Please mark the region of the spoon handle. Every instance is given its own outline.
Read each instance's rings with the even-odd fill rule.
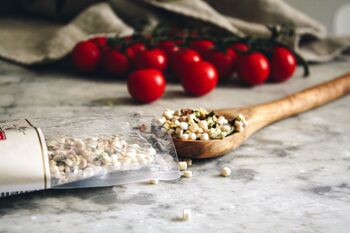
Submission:
[[[258,105],[251,107],[252,112],[254,116],[258,116],[256,120],[260,123],[259,124],[260,128],[272,123],[306,111],[313,109],[332,101],[337,99],[350,93],[350,73],[347,73],[333,80],[325,82],[288,96],[274,101]]]

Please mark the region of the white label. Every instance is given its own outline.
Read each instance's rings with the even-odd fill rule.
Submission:
[[[40,190],[50,188],[50,173],[48,163],[47,150],[44,138],[41,130],[35,127],[27,120],[16,120],[14,121],[0,121],[0,196],[5,196],[10,195],[13,193],[19,193],[29,191]]]

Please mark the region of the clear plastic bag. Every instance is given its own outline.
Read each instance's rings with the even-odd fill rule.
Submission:
[[[10,175],[0,172],[0,193],[4,196],[19,192],[49,188],[76,188],[110,186],[153,179],[166,180],[177,179],[180,175],[177,163],[178,161],[175,148],[169,135],[165,133],[152,117],[134,115],[132,116],[63,118],[35,119],[19,123],[15,121],[5,121],[0,124],[0,131],[12,138],[10,141],[21,136],[32,139],[31,130],[36,131],[38,146],[34,143],[20,139],[21,144],[15,143],[20,147],[24,142],[34,148],[41,146],[42,164],[39,165],[39,152],[33,153],[34,149],[24,155],[18,155],[18,159],[3,166],[14,167],[12,171],[9,167]],[[16,157],[16,148],[13,148],[13,155],[8,151],[14,146],[3,146],[0,139],[0,151],[6,152],[9,156]],[[17,161],[29,160],[22,164],[18,165]],[[33,185],[26,186],[25,182],[32,182]],[[30,161],[28,156],[34,156]],[[31,174],[37,174],[31,178]],[[12,185],[9,179],[13,180]],[[31,168],[34,172],[29,171]],[[43,178],[39,177],[43,174]]]

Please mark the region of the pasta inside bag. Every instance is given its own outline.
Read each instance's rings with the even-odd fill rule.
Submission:
[[[175,148],[170,136],[164,132],[152,117],[134,115],[132,116],[104,117],[47,118],[28,120],[4,121],[0,122],[0,154],[5,158],[10,158],[8,162],[0,165],[0,194],[5,196],[21,192],[52,188],[57,189],[111,186],[154,179],[165,180],[179,179],[178,161]]]

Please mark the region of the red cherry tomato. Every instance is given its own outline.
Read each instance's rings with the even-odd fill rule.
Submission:
[[[165,71],[167,68],[167,59],[166,55],[162,50],[158,49],[154,49],[150,50],[147,50],[143,52],[140,53],[135,59],[135,64],[134,64],[136,69],[156,69],[161,71]]]
[[[146,49],[145,45],[142,43],[137,43],[130,45],[125,51],[126,55],[132,60],[136,58],[140,53],[145,51]]]
[[[271,60],[271,74],[270,76],[271,80],[275,81],[276,82],[280,82],[288,80],[294,73],[297,65],[297,62],[295,57],[292,52],[288,49],[283,47],[277,47],[273,49]]]
[[[247,52],[249,50],[249,46],[247,44],[239,42],[235,43],[228,47],[231,49],[237,52],[238,51],[243,52]]]
[[[93,42],[94,43],[99,47],[103,47],[106,46],[107,42],[107,37],[99,36],[100,37],[95,37],[90,39],[89,41]]]
[[[169,62],[171,62],[171,59],[174,54],[179,51],[180,48],[178,46],[174,41],[166,40],[168,41],[163,41],[158,43],[157,46],[160,49],[167,55]]]
[[[74,65],[79,71],[87,73],[87,72],[91,72],[95,70],[99,64],[101,59],[101,54],[100,50],[96,45],[96,44],[90,41],[82,41],[84,42],[80,42],[73,48],[72,55]]]
[[[238,58],[239,56],[236,51],[230,48],[228,48],[226,52],[228,54],[232,57],[232,72],[236,72],[237,68],[236,70]]]
[[[129,70],[130,67],[129,60],[124,54],[116,50],[110,49],[105,49],[104,54],[103,64],[103,68],[107,74],[115,76],[122,76],[126,74]]]
[[[197,51],[202,57],[202,58],[206,58],[207,53],[215,47],[215,43],[213,41],[209,40],[196,40],[190,43],[190,48],[191,48]]]
[[[239,52],[248,52],[249,50],[249,45],[239,42],[235,42],[237,43],[234,43],[227,49],[232,55],[234,61],[233,62],[233,71],[236,72],[237,70],[237,63],[239,55]]]
[[[196,96],[202,96],[208,93],[216,87],[218,80],[218,76],[217,71],[214,66],[207,62],[200,61],[196,62],[187,65],[185,70],[180,75],[182,85],[186,93]]]
[[[131,96],[135,99],[141,102],[148,103],[154,101],[158,99],[163,95],[165,88],[166,83],[163,74],[159,70],[153,69],[146,69],[144,70],[139,70],[135,71],[129,75],[127,86],[128,86],[128,90]]]
[[[262,53],[256,52],[252,52],[254,53],[247,54],[240,56],[239,56],[237,64],[237,72],[239,77],[246,83],[250,85],[256,85],[264,83],[268,77],[270,72],[270,65],[268,59]]]
[[[201,58],[199,54],[195,50],[186,48],[178,51],[178,52],[174,54],[172,58],[172,62],[171,67],[174,72],[179,73],[180,73],[183,68],[184,67],[188,64],[190,63],[197,62],[201,61]]]
[[[214,50],[213,50],[208,53],[208,62],[210,62],[217,70],[220,78],[224,78],[228,77],[233,74],[234,63],[237,57],[235,53],[231,50],[226,51],[226,52]]]

